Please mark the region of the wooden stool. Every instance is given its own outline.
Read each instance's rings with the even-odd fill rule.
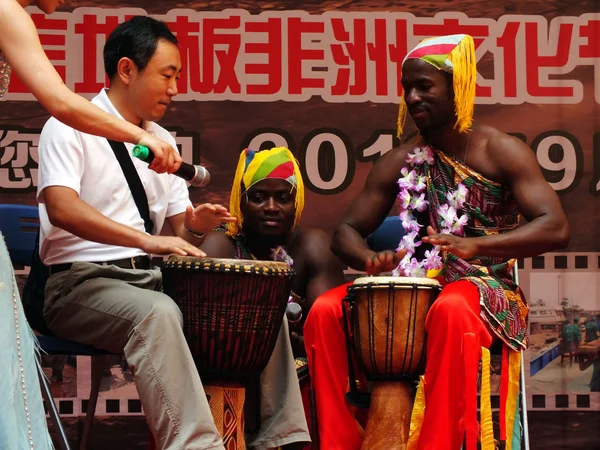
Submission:
[[[207,396],[210,408],[216,427],[222,437],[224,446],[226,450],[245,450],[246,446],[244,436],[244,416],[245,388],[232,384],[224,384],[222,385],[204,385],[205,392]]]
[[[246,450],[246,446],[244,436],[244,415],[245,389],[239,385],[222,383],[220,386],[215,384],[211,385],[206,384],[203,386],[207,397],[215,425],[222,437],[224,446],[226,450]],[[156,448],[152,434],[150,432],[148,450],[155,450]]]

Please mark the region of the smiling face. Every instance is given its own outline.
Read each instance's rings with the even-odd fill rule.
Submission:
[[[408,111],[419,130],[422,134],[427,134],[453,124],[455,120],[454,96],[451,76],[428,63],[419,59],[407,59],[402,68],[402,78],[401,82],[404,90],[404,98]]]
[[[241,202],[241,211],[243,215],[243,228],[245,236],[255,236],[261,238],[282,238],[293,229],[295,214],[295,201],[296,191],[289,182],[281,179],[265,179],[255,184],[243,194]]]

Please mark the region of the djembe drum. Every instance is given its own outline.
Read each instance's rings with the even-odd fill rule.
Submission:
[[[350,311],[348,335],[360,366],[369,381],[373,382],[370,406],[362,449],[377,450],[403,450],[408,441],[413,403],[415,382],[424,371],[426,342],[425,321],[428,311],[442,288],[437,280],[426,278],[388,277],[365,277],[356,279],[348,289],[348,295],[345,300]]]
[[[229,450],[245,450],[243,413],[244,409],[244,387],[247,383],[256,381],[267,364],[274,348],[282,323],[291,289],[293,272],[287,264],[279,262],[223,259],[171,256],[162,268],[164,291],[178,304],[183,316],[183,331],[202,379],[216,425],[223,437],[225,447]]]

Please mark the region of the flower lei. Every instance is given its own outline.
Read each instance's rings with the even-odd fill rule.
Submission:
[[[283,246],[279,246],[270,250],[270,255],[272,260],[287,263],[291,268],[293,265],[293,259],[289,256],[287,252]]]
[[[287,263],[290,267],[293,267],[294,262],[292,258],[288,254],[283,246],[279,246],[270,250],[270,255],[272,260]],[[292,303],[295,301],[293,296],[290,292],[290,295],[288,299],[288,303]],[[302,312],[300,317],[297,321],[301,320],[302,316]]]
[[[439,246],[434,246],[432,250],[426,250],[422,261],[418,261],[413,256],[417,247],[423,243],[418,238],[420,229],[424,226],[417,222],[412,211],[424,212],[430,203],[425,199],[426,191],[426,177],[421,167],[425,163],[433,165],[435,161],[433,150],[428,146],[424,146],[407,155],[406,162],[412,169],[405,167],[401,170],[401,176],[397,182],[400,190],[398,197],[400,204],[400,210],[399,217],[405,232],[396,251],[404,250],[408,252],[393,272],[393,276],[425,277],[429,271],[438,271],[442,269],[443,263]],[[459,183],[456,190],[446,193],[447,203],[439,205],[437,211],[442,220],[440,224],[442,233],[464,236],[464,226],[468,220],[468,215],[462,214],[459,218],[459,213],[464,203],[468,191],[465,185]]]

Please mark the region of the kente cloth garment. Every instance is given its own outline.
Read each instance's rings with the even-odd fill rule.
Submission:
[[[238,219],[238,222],[227,223],[227,235],[234,236],[241,232],[243,217],[241,210],[242,195],[257,183],[266,179],[279,179],[287,181],[296,192],[295,199],[295,211],[294,228],[298,225],[304,206],[304,186],[302,176],[297,161],[289,149],[283,147],[279,147],[268,150],[255,151],[247,148],[241,152],[234,177],[230,198],[230,214]]]
[[[468,192],[462,212],[468,216],[468,221],[464,228],[466,237],[479,237],[508,232],[515,229],[519,225],[520,214],[512,193],[505,187],[484,177],[459,161],[434,148],[435,160],[433,166],[425,163],[421,167],[427,176],[427,198],[429,202],[430,223],[437,224],[437,230],[441,229],[442,218],[437,211],[439,206],[447,202],[446,194],[450,191],[454,191],[460,182],[467,186]],[[449,253],[444,253],[444,280],[449,283],[463,279],[470,281],[479,288],[482,317],[498,337],[513,350],[520,351],[528,347],[527,322],[529,309],[523,294],[512,278],[511,273],[516,260],[497,257],[475,257],[467,261]]]

